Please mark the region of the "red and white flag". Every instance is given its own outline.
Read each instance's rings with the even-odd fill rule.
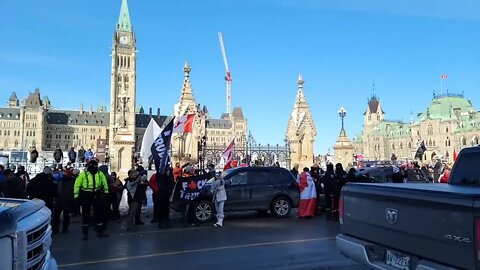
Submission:
[[[193,129],[193,125],[195,116],[195,114],[186,114],[188,115],[184,115],[178,118],[177,121],[174,126],[173,131],[175,133],[191,133]]]
[[[441,79],[447,79],[448,77],[448,75],[441,75]]]
[[[222,155],[222,156],[224,159],[226,164],[230,163],[233,159],[234,155],[235,142],[235,138],[234,138],[227,148],[224,151]]]

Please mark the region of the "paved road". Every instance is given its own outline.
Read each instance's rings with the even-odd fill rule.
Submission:
[[[137,270],[162,269],[214,269],[219,266],[223,269],[366,269],[345,258],[336,250],[334,237],[338,231],[338,224],[330,221],[326,221],[324,215],[310,220],[301,220],[295,217],[280,220],[270,216],[262,216],[255,213],[233,214],[226,219],[224,228],[216,229],[211,224],[184,228],[178,219],[174,220],[174,228],[167,230],[160,230],[150,224],[143,225],[137,232],[129,233],[122,230],[117,222],[109,224],[110,239],[96,239],[92,237],[87,241],[81,241],[80,226],[78,222],[72,224],[71,232],[67,235],[54,236],[53,253],[61,269],[71,270],[82,269],[133,269]],[[145,216],[144,221],[149,221]]]

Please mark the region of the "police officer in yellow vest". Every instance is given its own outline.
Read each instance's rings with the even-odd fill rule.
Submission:
[[[80,173],[75,182],[74,189],[74,198],[79,200],[82,211],[82,224],[83,240],[88,240],[88,235],[90,219],[90,211],[93,206],[94,213],[94,220],[96,225],[97,235],[100,238],[109,236],[104,233],[105,225],[103,222],[104,210],[104,204],[105,196],[108,192],[109,188],[106,177],[102,172],[98,170],[98,162],[92,159],[87,165],[86,170]]]

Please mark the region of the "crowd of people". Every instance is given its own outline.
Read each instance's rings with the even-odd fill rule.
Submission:
[[[168,167],[165,176],[152,175],[148,181],[147,172],[142,166],[137,166],[128,171],[128,177],[122,181],[118,177],[116,172],[109,173],[107,165],[99,166],[98,161],[93,159],[86,164],[85,169],[81,171],[72,167],[69,162],[66,166],[54,165],[45,167],[42,172],[31,179],[23,166],[10,165],[9,169],[0,164],[0,197],[24,199],[38,199],[43,200],[52,213],[52,234],[68,233],[70,224],[70,217],[81,216],[82,236],[83,240],[88,240],[90,228],[94,227],[98,238],[108,237],[106,230],[108,221],[117,221],[122,223],[122,227],[128,231],[134,231],[144,223],[141,219],[141,209],[147,202],[147,190],[150,186],[152,192],[152,200],[154,205],[152,223],[158,223],[158,227],[164,229],[171,227],[169,218],[170,208],[170,197],[173,191],[175,181],[180,177],[187,177],[209,172],[215,178],[215,168],[211,164],[206,171],[198,170],[189,163],[182,166],[178,163],[173,167]],[[223,223],[223,205],[218,205],[226,200],[226,195],[223,182],[214,183],[214,190],[218,221],[215,225],[221,227]],[[184,203],[183,213],[186,224],[195,225],[193,210],[192,204]],[[125,219],[121,222],[120,211],[120,203],[124,196],[128,205],[128,213]]]

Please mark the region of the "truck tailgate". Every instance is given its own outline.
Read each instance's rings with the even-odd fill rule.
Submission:
[[[344,219],[342,227],[343,233],[365,241],[380,244],[390,249],[407,254],[413,254],[422,258],[457,267],[468,268],[476,264],[474,241],[474,209],[475,195],[458,192],[462,188],[450,187],[443,185],[428,184],[428,190],[417,190],[416,187],[425,186],[421,184],[380,185],[370,184],[347,184],[341,192],[344,199]]]

